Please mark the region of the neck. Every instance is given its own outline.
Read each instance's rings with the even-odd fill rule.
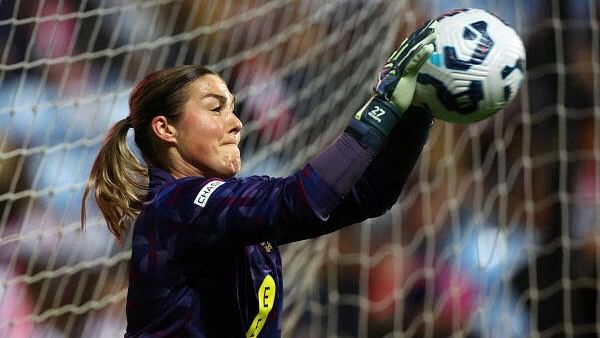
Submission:
[[[176,179],[193,176],[205,176],[205,174],[199,169],[184,159],[178,151],[173,147],[169,153],[169,161],[170,165],[168,169],[169,173]]]

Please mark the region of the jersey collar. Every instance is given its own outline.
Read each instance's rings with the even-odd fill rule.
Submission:
[[[176,179],[172,175],[162,168],[155,166],[151,166],[148,168],[149,174],[149,187],[151,190],[168,182],[174,181]]]

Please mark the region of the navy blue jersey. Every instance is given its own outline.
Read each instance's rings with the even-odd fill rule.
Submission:
[[[127,337],[280,337],[282,325],[283,284],[281,259],[278,245],[321,235],[383,213],[393,205],[422,148],[427,128],[406,128],[376,156],[346,196],[339,196],[331,186],[326,183],[310,164],[294,175],[283,178],[256,176],[223,180],[199,177],[188,177],[177,180],[161,168],[150,167],[150,190],[143,209],[134,226],[127,307]]]
[[[229,179],[224,181],[199,177],[192,177],[175,180],[165,170],[155,167],[150,170],[150,193],[144,209],[136,221],[134,228],[127,311],[128,317],[128,336],[169,337],[258,337],[280,337],[283,288],[281,260],[278,247],[278,240],[295,236],[294,228],[309,223],[314,229],[324,222],[319,210],[338,203],[339,197],[308,167],[295,175],[285,178],[253,177]]]

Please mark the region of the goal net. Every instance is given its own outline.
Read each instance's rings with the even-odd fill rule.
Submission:
[[[426,19],[453,8],[479,7],[500,15],[522,35],[527,51],[526,80],[516,100],[493,118],[468,126],[435,122],[427,144],[397,204],[386,214],[323,237],[283,246],[285,285],[283,329],[285,337],[580,337],[600,333],[599,257],[600,171],[600,85],[598,4],[595,0],[561,1],[255,0],[1,0],[0,5],[0,337],[113,337],[124,335],[130,243],[121,246],[112,239],[98,210],[91,207],[86,231],[79,230],[80,201],[91,164],[110,125],[128,114],[127,99],[133,85],[149,72],[181,63],[204,64],[221,74],[235,94],[244,128],[242,144],[243,174],[286,175],[292,173],[341,132],[351,116],[367,99],[379,68],[405,35]]]

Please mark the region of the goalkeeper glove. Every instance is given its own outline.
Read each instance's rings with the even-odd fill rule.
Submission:
[[[430,56],[434,49],[433,43],[437,35],[437,21],[430,20],[416,30],[406,39],[402,43],[398,49],[393,52],[380,72],[377,83],[374,87],[374,95],[354,116],[347,130],[361,141],[375,150],[379,149],[396,123],[401,119],[402,115],[411,104],[415,93],[417,73]]]

